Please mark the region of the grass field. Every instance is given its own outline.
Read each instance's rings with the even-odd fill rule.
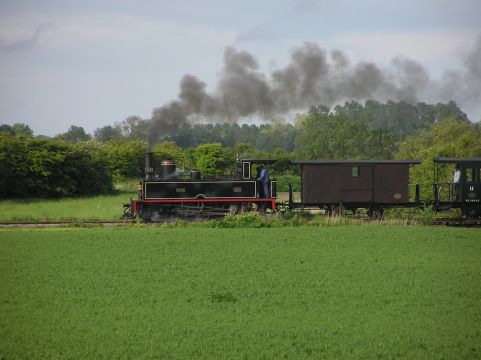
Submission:
[[[311,227],[250,229],[226,229],[195,227],[179,228],[116,228],[0,230],[0,359],[226,359],[279,359],[283,358],[392,359],[473,359],[481,357],[481,230],[475,229],[363,226]]]
[[[131,197],[136,198],[135,193],[122,192],[114,195],[108,195],[79,198],[71,198],[47,200],[46,199],[32,200],[8,200],[0,201],[0,221],[103,221],[118,220],[121,216],[123,212],[122,203],[128,203]]]

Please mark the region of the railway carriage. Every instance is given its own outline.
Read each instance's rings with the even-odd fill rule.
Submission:
[[[368,215],[381,217],[385,208],[392,207],[414,207],[419,206],[419,186],[415,185],[414,200],[410,202],[409,195],[409,167],[421,163],[415,160],[297,160],[290,163],[301,166],[301,203],[295,204],[290,196],[289,202],[291,207],[314,207],[325,209],[328,214],[338,213],[344,209],[354,212],[360,208],[367,209]]]

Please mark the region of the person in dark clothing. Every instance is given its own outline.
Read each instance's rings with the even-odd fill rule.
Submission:
[[[260,165],[260,174],[257,180],[262,182],[263,188],[263,192],[262,197],[267,198],[269,197],[269,191],[268,187],[269,183],[269,176],[266,168],[262,165]]]
[[[261,169],[259,165],[257,168],[256,166],[256,174],[255,178],[257,183],[257,193],[259,198],[263,198],[264,197],[263,192],[263,187],[262,182],[258,179],[260,179]]]

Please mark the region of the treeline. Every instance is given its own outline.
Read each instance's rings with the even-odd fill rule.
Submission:
[[[334,124],[335,129],[329,132],[324,128],[318,129],[328,134],[328,138],[335,142],[338,135],[346,135],[352,138],[354,145],[371,146],[370,139],[358,139],[360,132],[370,132],[367,136],[374,141],[373,146],[381,149],[386,142],[400,140],[422,129],[428,128],[438,122],[447,119],[469,120],[454,102],[434,104],[397,102],[380,103],[375,101],[367,101],[363,104],[353,101],[330,109],[323,106],[313,107],[309,113],[295,116],[294,121],[286,122],[281,118],[273,119],[266,124],[208,123],[202,123],[182,126],[168,134],[161,140],[171,140],[183,149],[209,143],[219,143],[224,147],[234,147],[240,144],[249,144],[256,149],[269,152],[279,149],[289,152],[297,151],[304,141],[299,139],[307,118],[307,126],[318,123],[312,119],[315,115],[318,119],[329,117],[329,128]],[[72,142],[95,140],[105,143],[114,140],[134,140],[145,141],[150,125],[150,120],[132,116],[119,123],[98,128],[90,135],[82,127],[73,125],[64,133],[58,134],[54,138]],[[34,136],[32,131],[26,124],[14,124],[13,126],[1,125],[0,130],[16,136]],[[387,139],[377,139],[382,132]],[[332,153],[323,156],[334,156]],[[387,153],[380,151],[383,156]]]
[[[481,156],[481,130],[479,124],[472,124],[454,102],[432,105],[421,103],[389,102],[385,104],[368,101],[364,104],[349,102],[331,109],[324,106],[312,107],[308,113],[297,115],[294,124],[285,123],[279,120],[263,125],[213,124],[196,124],[179,128],[154,147],[156,164],[162,159],[175,159],[180,170],[199,169],[206,177],[235,174],[235,160],[238,155],[245,158],[274,158],[280,160],[270,169],[271,177],[277,177],[279,190],[284,191],[289,183],[299,184],[299,169],[288,165],[289,159],[410,159],[431,160],[435,156]],[[66,132],[51,139],[34,137],[30,128],[26,124],[0,125],[0,197],[52,197],[97,194],[112,191],[114,182],[124,179],[136,179],[143,175],[143,155],[146,150],[145,135],[150,121],[131,116],[122,123],[97,129],[92,136],[79,127],[73,126]],[[432,182],[432,165],[423,165],[414,170],[414,181],[421,183]]]
[[[468,120],[466,115],[454,102],[436,104],[396,102],[381,103],[374,101],[367,101],[363,104],[353,101],[331,109],[321,106],[315,107],[306,115],[297,115],[293,123],[285,122],[281,119],[273,119],[267,124],[248,124],[224,123],[184,125],[167,135],[167,139],[173,141],[179,146],[184,149],[208,143],[219,143],[224,147],[234,147],[240,144],[249,144],[260,151],[271,152],[278,149],[290,152],[297,151],[306,156],[320,156],[300,149],[305,142],[302,138],[305,127],[317,123],[313,118],[329,117],[329,127],[334,124],[334,129],[326,132],[324,128],[320,129],[332,143],[340,136],[344,139],[348,135],[352,140],[352,146],[377,147],[377,156],[392,156],[392,149],[385,149],[385,143],[395,142],[422,129],[428,128],[437,122],[449,119]],[[150,120],[133,116],[113,126],[105,126],[94,131],[93,139],[103,142],[121,138],[132,140],[144,140],[150,125]],[[66,139],[78,138],[84,140],[85,136],[78,128],[72,127],[68,132],[59,136]],[[337,156],[337,154],[327,153],[323,157]],[[366,138],[360,138],[364,132],[368,133]],[[379,134],[383,134],[383,139],[379,139]],[[349,150],[349,145],[345,152]]]

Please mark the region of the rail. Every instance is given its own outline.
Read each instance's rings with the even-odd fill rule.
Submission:
[[[348,222],[345,224],[357,225],[373,223],[383,224],[387,226],[393,225],[420,226],[444,226],[467,227],[481,227],[481,218],[423,218],[401,219],[389,219],[362,217],[344,216],[339,216],[331,217],[331,219],[343,219]],[[107,222],[97,221],[55,221],[49,222],[45,221],[39,222],[29,222],[13,221],[11,222],[0,222],[0,228],[44,228],[67,227],[87,227],[94,226],[104,227],[131,226],[135,224],[135,221],[111,221]],[[170,222],[176,219],[175,215],[164,219],[164,221]],[[218,212],[210,214],[219,216]],[[189,212],[188,208],[183,210]],[[179,219],[184,219],[184,217],[179,217]],[[155,225],[155,222],[150,225]]]

